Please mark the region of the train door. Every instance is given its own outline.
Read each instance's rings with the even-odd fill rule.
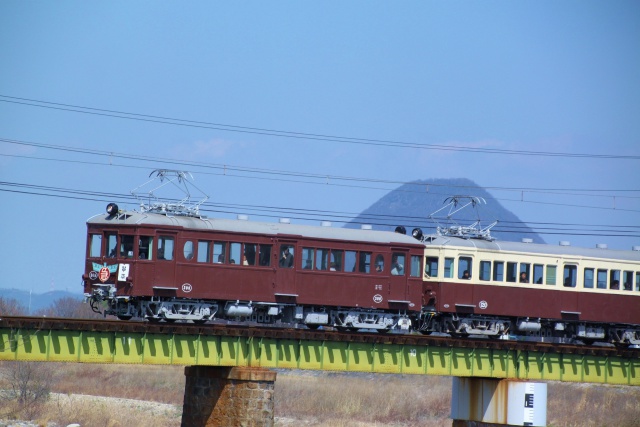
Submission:
[[[297,297],[296,284],[296,263],[300,261],[300,255],[296,251],[296,246],[294,241],[279,240],[274,243],[277,250],[276,281],[274,290],[276,298],[293,298]]]
[[[156,245],[155,243],[156,256],[154,280],[153,286],[159,288],[165,288],[166,290],[175,289],[177,290],[177,285],[175,281],[175,274],[176,264],[175,260],[176,256],[176,245],[177,237],[175,233],[168,233],[164,232],[156,236]]]
[[[407,270],[408,264],[408,252],[404,250],[393,249],[391,256],[391,263],[389,266],[389,272],[390,276],[389,281],[389,295],[388,299],[390,303],[395,302],[407,302],[407,277],[409,273]]]
[[[145,291],[143,292],[148,292],[153,284],[154,273],[155,255],[156,250],[154,244],[154,236],[138,236],[137,261],[135,264],[135,271],[136,283],[134,283],[134,288],[139,287]]]

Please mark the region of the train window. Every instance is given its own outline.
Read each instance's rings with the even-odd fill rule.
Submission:
[[[384,270],[384,258],[382,254],[379,254],[376,256],[375,263],[376,272],[383,272]]]
[[[330,269],[333,271],[342,271],[343,269],[343,251],[341,250],[331,250],[331,265]]]
[[[594,286],[594,269],[590,268],[585,268],[584,271],[584,288],[593,288]]]
[[[159,260],[173,260],[174,242],[174,238],[169,236],[159,236],[158,241],[157,255]]]
[[[411,257],[410,272],[410,276],[413,277],[420,277],[421,273],[421,262],[422,256],[412,255]]]
[[[371,258],[372,254],[369,252],[360,252],[359,255],[359,272],[364,273],[370,273]]]
[[[472,259],[469,257],[459,257],[458,264],[458,279],[471,279],[472,275]]]
[[[610,273],[610,289],[615,290],[619,290],[620,288],[620,270],[611,270]]]
[[[439,258],[437,257],[426,257],[425,269],[425,273],[427,277],[438,277],[438,270]]]
[[[563,285],[566,287],[575,287],[576,285],[577,273],[577,266],[573,265],[565,265],[564,268],[563,281]]]
[[[480,261],[479,279],[485,281],[489,281],[491,277],[491,262],[489,261]]]
[[[327,249],[317,249],[316,254],[316,261],[315,266],[317,270],[328,270],[328,266],[329,250]]]
[[[241,248],[242,244],[240,243],[235,242],[229,244],[230,250],[230,255],[229,263],[232,264],[241,264],[243,260],[242,261],[241,254]]]
[[[213,262],[215,263],[224,264],[226,261],[226,252],[227,244],[226,242],[222,242],[216,241],[213,246]]]
[[[543,282],[543,265],[538,264],[534,264],[533,269],[533,282],[531,283],[542,284]]]
[[[636,272],[636,291],[640,292],[640,272]]]
[[[279,266],[285,268],[292,268],[294,265],[294,247],[291,245],[282,244],[280,247],[280,251],[281,257],[279,262]]]
[[[507,282],[516,282],[517,268],[517,263],[511,262],[507,262],[507,270],[506,274],[507,276],[506,278]]]
[[[245,243],[244,245],[243,260],[243,265],[248,265],[252,266],[256,265],[256,261],[257,245],[255,244],[249,244]]]
[[[597,288],[602,289],[606,289],[607,287],[607,270],[602,269],[598,269],[597,272]]]
[[[556,275],[557,269],[555,265],[546,265],[546,279],[545,284],[550,285],[556,285]]]
[[[213,247],[213,256],[212,261],[215,263],[225,263],[226,261],[226,242],[214,242]]]
[[[633,278],[633,272],[631,271],[624,271],[623,276],[624,277],[623,284],[623,289],[627,291],[631,291],[632,290]]]
[[[138,255],[138,259],[143,259],[152,260],[152,253],[151,249],[153,246],[153,237],[149,236],[142,236],[139,238]]]
[[[504,280],[504,262],[502,261],[495,261],[493,267],[493,281],[503,282]]]
[[[314,266],[314,259],[315,249],[311,248],[303,248],[302,251],[302,255],[301,257],[302,261],[302,265],[301,263],[302,268],[308,270],[312,270]]]
[[[115,258],[117,255],[117,235],[115,234],[107,234],[107,245],[106,252],[108,257],[111,258]]]
[[[401,253],[392,253],[391,275],[404,275],[405,267],[405,254]]]
[[[97,258],[100,257],[101,253],[102,239],[102,235],[100,234],[91,234],[90,236],[90,240],[89,257],[93,258]]]
[[[452,258],[445,258],[444,271],[444,277],[447,278],[453,278],[454,270],[454,259]]]
[[[356,271],[357,262],[356,264],[357,256],[357,252],[355,251],[345,251],[345,271],[354,272]]]
[[[194,255],[194,245],[193,241],[187,241],[184,243],[183,250],[183,254],[185,259],[188,260],[192,260]]]
[[[206,263],[207,261],[208,263],[210,258],[211,242],[207,241],[198,241],[197,256],[197,262]]]
[[[520,263],[520,267],[519,282],[522,283],[529,283],[530,271],[530,264],[526,263]]]
[[[259,247],[260,252],[259,255],[259,260],[260,266],[270,266],[271,264],[270,259],[271,261],[272,245],[262,245],[262,243]]]
[[[121,238],[120,252],[120,256],[124,258],[133,258],[134,236],[130,235],[122,235]]]

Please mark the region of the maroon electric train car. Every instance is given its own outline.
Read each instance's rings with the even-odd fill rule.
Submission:
[[[85,293],[97,311],[100,301],[107,301],[106,313],[123,319],[144,318],[154,321],[190,320],[197,323],[215,319],[237,320],[242,319],[263,323],[303,324],[312,328],[328,325],[348,329],[368,328],[382,331],[395,328],[410,329],[412,320],[422,311],[422,264],[424,245],[409,236],[391,232],[279,223],[266,223],[243,220],[213,219],[191,216],[175,216],[149,212],[119,211],[111,204],[110,211],[89,219],[85,283]]]
[[[506,242],[455,236],[422,236],[418,229],[410,236],[396,232],[263,222],[209,218],[148,211],[122,211],[110,203],[106,213],[89,218],[86,269],[83,276],[85,293],[94,310],[123,319],[142,318],[151,321],[192,321],[196,323],[225,320],[357,330],[364,329],[386,332],[394,329],[465,336],[556,338],[612,342],[621,345],[640,345],[640,251],[617,251],[600,248],[590,249],[528,243]]]

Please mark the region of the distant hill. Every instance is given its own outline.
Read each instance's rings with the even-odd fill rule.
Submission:
[[[541,236],[536,233],[513,213],[505,208],[488,192],[469,179],[459,178],[457,179],[433,179],[405,184],[387,194],[365,210],[346,226],[350,228],[359,228],[361,224],[373,224],[375,229],[384,230],[394,230],[396,226],[403,225],[409,234],[413,228],[418,227],[422,229],[424,234],[435,233],[437,224],[428,219],[429,215],[444,207],[446,198],[456,195],[463,195],[476,197],[484,199],[486,203],[478,203],[476,210],[469,207],[462,210],[453,216],[457,220],[457,224],[467,226],[480,219],[480,227],[485,227],[498,220],[498,224],[491,229],[491,235],[499,240],[514,241],[521,241],[523,237],[531,239],[536,243],[545,243]],[[436,217],[443,218],[449,214],[449,207],[437,213]]]
[[[46,309],[56,300],[67,297],[73,298],[81,301],[83,297],[75,293],[63,291],[52,291],[40,294],[35,293],[31,293],[28,291],[16,289],[8,289],[0,288],[0,297],[7,299],[14,299],[24,307],[27,312],[30,307],[30,312],[33,313],[41,309]]]

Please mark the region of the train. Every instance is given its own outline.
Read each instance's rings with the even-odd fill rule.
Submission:
[[[393,231],[374,230],[370,225],[358,229],[337,227],[326,221],[318,225],[293,224],[290,220],[257,223],[240,214],[237,219],[221,219],[163,209],[122,210],[114,203],[109,203],[105,212],[87,219],[86,264],[82,277],[85,296],[94,311],[124,320],[141,319],[152,322],[243,322],[273,326],[334,329],[341,331],[367,331],[450,335],[456,337],[577,341],[585,343],[601,342],[621,346],[640,346],[640,248],[616,250],[603,247],[588,248],[528,242],[511,242],[453,233],[424,234],[417,228],[407,234],[402,226]]]

